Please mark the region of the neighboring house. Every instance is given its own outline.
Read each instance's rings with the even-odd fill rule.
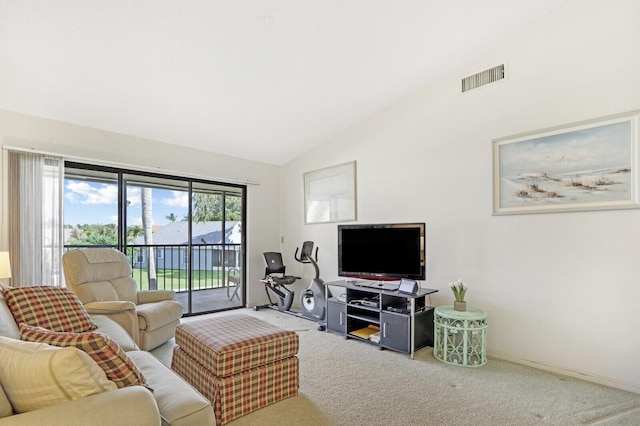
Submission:
[[[193,257],[193,270],[215,270],[221,268],[223,261],[223,250],[226,250],[225,266],[229,268],[238,268],[240,264],[241,222],[237,221],[226,221],[224,231],[220,221],[210,222],[192,222],[191,250]],[[174,221],[153,233],[153,246],[157,269],[185,269],[188,262],[189,247],[188,228],[188,221]],[[143,268],[147,267],[148,250],[141,249],[133,260],[133,268]],[[145,246],[144,236],[137,236],[129,246]]]

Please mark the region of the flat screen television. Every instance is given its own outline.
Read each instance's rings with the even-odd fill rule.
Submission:
[[[342,277],[360,278],[374,280],[398,280],[402,278],[417,280],[425,280],[425,223],[399,223],[397,224],[376,224],[338,225],[338,275]]]

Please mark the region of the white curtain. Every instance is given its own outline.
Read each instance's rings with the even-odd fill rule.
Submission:
[[[63,218],[62,214],[63,200],[64,162],[62,158],[39,154],[9,151],[9,243],[12,266],[12,286],[48,285],[63,286],[64,282],[62,274],[61,258],[63,250]]]

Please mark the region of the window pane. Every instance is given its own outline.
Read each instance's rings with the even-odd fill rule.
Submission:
[[[67,162],[65,172],[65,230],[68,237],[65,249],[75,248],[68,244],[72,237],[84,244],[77,246],[111,246],[125,251],[133,270],[133,275],[139,290],[167,289],[175,291],[177,300],[182,304],[184,313],[189,314],[241,307],[243,303],[242,220],[245,186],[224,184],[78,163]]]
[[[134,278],[142,289],[160,289],[178,291],[186,291],[188,274],[184,254],[189,252],[183,249],[188,243],[188,183],[176,180],[125,174],[124,178],[125,186],[127,237],[128,254],[132,260]]]
[[[199,182],[193,184],[192,203],[192,282],[194,294],[192,310],[198,312],[219,309],[215,302],[222,296],[224,303],[236,303],[236,306],[241,306],[240,280],[241,258],[240,254],[242,239],[241,233],[242,205],[242,192],[238,188],[207,184]]]
[[[64,236],[65,246],[110,246],[117,247],[118,241],[118,195],[117,174],[98,171],[66,168],[64,184]]]

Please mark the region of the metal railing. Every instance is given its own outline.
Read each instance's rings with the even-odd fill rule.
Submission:
[[[203,290],[229,287],[229,277],[236,277],[240,275],[240,258],[241,248],[240,244],[202,244],[189,246],[183,245],[130,245],[126,247],[125,254],[133,268],[133,277],[140,290],[154,289],[169,290],[179,292]],[[64,245],[65,251],[82,248],[115,247],[110,246]],[[189,259],[192,263],[191,275],[189,269]]]

